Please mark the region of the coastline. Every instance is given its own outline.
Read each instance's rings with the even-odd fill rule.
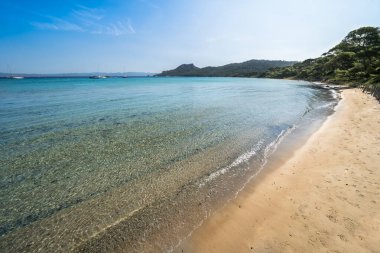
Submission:
[[[232,119],[221,111],[215,111],[215,102],[210,103],[211,109],[204,113],[204,105],[199,108],[206,119],[214,120],[210,127],[197,127],[196,131],[203,138],[193,139],[198,135],[192,135],[175,145],[165,145],[160,141],[162,156],[155,151],[153,160],[149,154],[144,157],[158,164],[161,158],[168,162],[158,170],[150,172],[127,183],[120,184],[120,178],[130,178],[117,166],[129,167],[128,161],[134,161],[133,152],[126,160],[120,159],[127,156],[119,150],[128,150],[128,145],[135,143],[135,139],[144,141],[144,136],[134,135],[128,143],[119,141],[129,137],[128,133],[135,130],[125,122],[138,120],[138,129],[151,129],[153,123],[155,131],[163,124],[165,131],[172,126],[181,130],[181,118],[190,121],[184,128],[191,125],[193,117],[186,114],[162,114],[158,119],[166,119],[164,124],[152,119],[151,124],[141,124],[141,120],[149,119],[150,116],[123,115],[122,119],[101,113],[97,115],[92,123],[77,131],[73,128],[64,136],[81,136],[86,133],[78,142],[55,135],[63,139],[62,145],[54,145],[45,152],[29,156],[27,165],[41,161],[40,157],[56,157],[55,161],[67,161],[63,171],[59,169],[61,165],[48,160],[43,162],[66,173],[51,173],[47,178],[37,181],[32,177],[13,185],[11,180],[9,186],[15,185],[15,191],[8,191],[11,200],[24,191],[16,191],[26,185],[32,190],[36,181],[42,183],[35,188],[48,192],[47,198],[43,195],[33,195],[28,192],[26,197],[15,210],[30,210],[19,206],[39,206],[31,211],[33,220],[19,219],[24,223],[6,223],[11,225],[6,227],[0,240],[0,247],[7,252],[22,251],[101,252],[99,251],[116,252],[125,250],[139,252],[157,252],[170,250],[215,211],[236,197],[236,193],[264,166],[282,141],[301,129],[309,129],[309,124],[322,123],[331,112],[336,100],[329,91],[309,86],[308,82],[281,81],[250,79],[221,79],[232,84],[234,89],[226,93],[227,100],[223,99],[222,106],[230,97],[236,111]],[[171,146],[180,149],[197,145],[203,149],[194,149],[183,158],[169,161]],[[73,180],[76,187],[70,191],[70,197],[75,195],[74,202],[63,201],[59,193],[63,187],[73,185]],[[115,163],[111,162],[105,167],[87,160],[85,167],[82,160],[90,154],[96,154],[96,161],[109,162],[111,157],[118,157]],[[200,82],[202,87],[211,88],[210,81],[219,83],[212,89],[217,93],[211,97],[221,99],[219,80],[207,78],[207,82]],[[247,94],[246,100],[236,101],[244,87],[255,94],[261,92],[260,96]],[[94,192],[91,187],[96,187],[95,192],[111,183],[111,186],[105,192],[89,196],[81,193]],[[211,138],[207,134],[215,135],[220,141],[207,145],[203,143]],[[73,97],[87,91],[85,84],[82,91],[75,90]],[[84,110],[80,122],[92,110]],[[139,157],[134,164],[141,165],[144,158]],[[82,147],[87,147],[84,153],[78,151],[78,144]],[[262,106],[273,109],[262,114]],[[148,138],[143,144],[150,144],[152,139]],[[147,150],[139,146],[135,150],[143,150],[148,154]],[[10,159],[10,164],[16,164],[18,160]],[[230,138],[224,133],[235,132]],[[164,136],[163,140],[176,140]],[[252,90],[255,80],[258,86]],[[88,80],[86,85],[95,86]],[[26,176],[30,170],[25,166]],[[193,107],[193,98],[188,101]],[[220,122],[221,126],[219,131],[216,127]],[[106,132],[96,130],[107,128]],[[64,104],[67,98],[59,101]],[[103,156],[111,153],[115,156]],[[101,169],[107,167],[107,173]],[[172,83],[179,82],[173,78]],[[143,113],[147,108],[141,107]],[[41,103],[43,111],[45,103]],[[111,93],[109,99],[113,102]],[[181,96],[171,96],[177,99]],[[101,152],[95,147],[101,147]],[[75,170],[75,176],[70,175]],[[83,180],[88,183],[80,184]],[[75,84],[70,81],[69,86]],[[51,96],[49,91],[48,101]]]
[[[378,165],[380,158],[380,132],[380,107],[377,100],[357,89],[350,89],[342,91],[342,98],[336,110],[310,138],[286,160],[274,162],[245,188],[238,197],[216,212],[198,229],[173,251],[176,252],[318,252],[322,251],[335,252],[370,252],[380,248],[377,236],[380,229],[380,218],[379,185],[380,172]]]

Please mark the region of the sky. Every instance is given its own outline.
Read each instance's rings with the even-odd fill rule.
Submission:
[[[380,1],[376,0],[86,0],[32,0],[0,0],[0,72],[27,73],[58,73],[138,71],[155,73],[174,68],[183,63],[193,63],[199,67],[216,66],[253,59],[288,60],[303,60],[317,57],[341,41],[348,32],[363,26],[380,26]]]

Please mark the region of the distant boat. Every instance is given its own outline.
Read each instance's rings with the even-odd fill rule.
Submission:
[[[98,75],[96,76],[91,76],[88,78],[95,79],[104,79],[108,78],[108,76]]]
[[[13,73],[10,66],[8,64],[7,68],[8,66],[8,69],[10,76],[9,76],[6,78],[13,79],[24,79],[24,77],[22,76],[17,76],[13,75]]]
[[[121,78],[128,78],[128,76],[125,70],[125,65],[123,68],[123,76],[122,74]]]

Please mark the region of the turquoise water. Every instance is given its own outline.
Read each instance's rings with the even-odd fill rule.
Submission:
[[[184,207],[188,208],[187,222],[182,226],[184,233],[202,219],[191,211],[194,206],[201,206],[204,213],[212,209],[212,205],[220,196],[238,190],[239,186],[231,186],[231,182],[243,183],[243,179],[257,171],[268,157],[268,150],[285,134],[301,124],[305,125],[330,113],[336,101],[330,91],[315,88],[306,82],[283,80],[236,78],[129,78],[91,79],[71,78],[18,79],[0,79],[0,236],[0,247],[9,251],[41,250],[47,252],[52,250],[65,252],[79,249],[93,251],[93,247],[100,248],[99,242],[107,241],[112,252],[126,246],[135,249],[132,241],[146,242],[141,234],[154,234],[148,224],[160,227],[158,220],[165,206],[170,204],[177,213],[182,213]],[[170,221],[165,233],[171,241],[179,240],[178,236],[173,239],[168,231],[181,231]],[[163,237],[145,236],[153,240],[159,249],[166,247]],[[102,239],[107,233],[112,234],[115,241]],[[117,233],[113,227],[121,228],[131,233]],[[171,220],[175,220],[175,215],[171,215]]]

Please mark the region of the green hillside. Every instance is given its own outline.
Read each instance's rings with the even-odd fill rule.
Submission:
[[[266,72],[262,77],[300,79],[305,80],[326,82],[336,84],[348,84],[357,87],[359,86],[373,94],[376,98],[380,99],[380,31],[378,27],[362,27],[349,33],[341,42],[320,57],[313,59],[308,59],[300,63],[297,63],[291,66],[279,68],[274,68]]]
[[[183,64],[175,69],[166,71],[164,71],[156,76],[191,76],[214,77],[247,77],[256,76],[263,73],[271,68],[279,67],[283,67],[292,65],[297,62],[292,61],[266,60],[251,60],[245,62],[228,64],[223,66],[215,67],[209,67],[199,68],[192,64]]]

